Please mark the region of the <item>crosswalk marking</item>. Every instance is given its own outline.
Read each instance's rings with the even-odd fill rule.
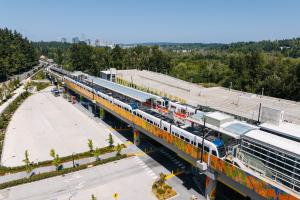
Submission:
[[[145,170],[147,174],[150,174],[148,175],[154,179],[157,179],[158,177],[153,171],[153,170],[148,167],[141,159],[136,156],[135,159],[138,164],[144,169],[142,170]]]

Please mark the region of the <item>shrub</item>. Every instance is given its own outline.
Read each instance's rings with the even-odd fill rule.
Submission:
[[[157,193],[161,195],[165,193],[165,190],[161,188],[157,188]]]
[[[45,75],[44,71],[42,70],[38,71],[32,78],[32,80],[41,80],[46,78]]]
[[[93,166],[104,164],[122,159],[128,157],[127,155],[119,155],[121,156],[117,156],[105,159],[98,161],[93,162],[88,164],[81,165],[75,168],[66,168],[59,171],[45,172],[47,173],[37,174],[32,176],[28,178],[24,178],[8,182],[0,184],[0,189],[4,189],[10,187],[26,183],[42,180],[43,179],[61,175],[85,169],[90,165],[95,165]]]
[[[74,157],[75,160],[94,156],[93,153],[89,152],[85,152],[67,156],[59,158],[61,163],[65,162],[72,161]],[[2,175],[6,173],[14,173],[27,170],[26,169],[26,167],[24,164],[23,166],[11,167],[0,166],[0,175]],[[37,163],[32,164],[32,169],[39,167],[52,165],[53,160],[46,160],[48,161],[44,161]],[[105,153],[109,153],[114,151],[114,148],[106,147],[102,148],[98,148],[99,154],[100,155]],[[55,151],[54,152],[55,154]]]

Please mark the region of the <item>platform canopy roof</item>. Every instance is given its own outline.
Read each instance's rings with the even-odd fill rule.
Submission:
[[[150,99],[157,99],[161,98],[161,97],[144,92],[128,87],[103,79],[88,75],[87,76],[89,80],[93,80],[93,83],[98,85],[99,86],[110,90],[128,97],[136,100],[140,102],[145,102]]]

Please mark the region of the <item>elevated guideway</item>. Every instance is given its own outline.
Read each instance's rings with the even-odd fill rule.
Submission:
[[[261,177],[259,173],[254,173],[250,170],[247,171],[211,154],[205,153],[203,156],[203,161],[207,163],[208,169],[204,172],[207,176],[206,186],[206,195],[207,199],[214,199],[215,197],[216,187],[217,181],[224,183],[230,187],[253,199],[295,200],[299,199],[299,195],[278,184],[271,180]],[[155,140],[177,153],[179,156],[187,161],[197,168],[201,159],[201,150],[188,142],[179,138],[167,131],[163,130],[153,123],[150,122],[115,104],[111,101],[97,95],[96,90],[89,90],[83,87],[75,81],[71,81],[70,79],[64,79],[65,87],[80,95],[81,95],[95,103],[95,105],[99,106],[128,124],[134,129],[134,136],[136,144],[138,144],[140,133],[145,134]],[[142,95],[137,94],[137,96],[143,96],[144,98],[133,97],[134,92],[132,90],[128,91],[128,88],[114,83],[110,84],[93,77],[91,80],[100,87],[103,87],[102,90],[115,97],[120,97],[120,94],[112,94],[112,90],[117,93],[121,91],[127,91],[127,94],[121,94],[141,101],[147,101],[147,98],[154,99],[157,97],[153,96],[147,96],[147,94],[141,93]],[[63,75],[58,72],[55,72],[49,71],[62,79]],[[80,84],[85,84],[82,80]]]

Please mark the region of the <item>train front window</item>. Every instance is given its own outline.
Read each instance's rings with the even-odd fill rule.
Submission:
[[[165,107],[168,107],[169,103],[168,101],[165,101]]]
[[[221,157],[221,158],[226,156],[226,153],[225,146],[223,145],[219,147],[218,148],[219,157]]]
[[[208,153],[209,152],[209,148],[206,146],[204,146],[204,151]]]
[[[214,150],[212,150],[212,155],[217,156],[217,152]]]

